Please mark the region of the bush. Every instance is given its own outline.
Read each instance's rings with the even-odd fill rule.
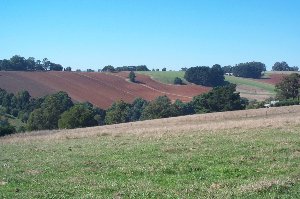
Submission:
[[[123,100],[115,102],[108,110],[107,110],[105,118],[105,123],[108,124],[115,124],[129,122],[130,120],[131,109],[131,105],[127,103],[126,104]]]
[[[295,99],[297,98],[293,99],[290,99],[282,101],[277,102],[274,106],[276,107],[285,106],[299,105],[300,103],[299,99]]]
[[[165,118],[172,117],[178,115],[175,108],[172,104],[170,99],[166,96],[159,96],[159,97],[149,103],[148,106],[146,106],[142,113],[142,117],[141,115],[142,120],[153,119]]]
[[[228,85],[221,87],[217,87],[213,88],[210,92],[202,94],[198,96],[194,97],[193,101],[192,102],[196,113],[201,113],[220,112],[227,111],[240,110],[245,109],[247,102],[247,101],[241,98],[239,93],[236,92],[236,85],[234,84],[228,84]]]
[[[182,79],[178,77],[177,76],[174,80],[174,84],[177,85],[182,85],[183,83]]]
[[[136,75],[135,74],[132,70],[129,74],[129,79],[131,82],[135,82]]]
[[[64,112],[58,122],[58,127],[62,129],[69,129],[85,127],[96,126],[97,125],[97,121],[94,118],[95,115],[93,111],[92,107],[88,106],[85,104],[76,104],[68,110]]]
[[[12,134],[16,132],[16,130],[13,126],[9,125],[5,125],[7,126],[0,126],[0,136],[3,136]]]

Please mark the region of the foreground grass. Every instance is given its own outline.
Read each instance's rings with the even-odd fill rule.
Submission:
[[[0,198],[7,198],[200,198],[297,198],[300,194],[300,125],[293,125],[286,128],[235,129],[212,131],[195,131],[183,134],[165,134],[158,137],[152,136],[142,136],[126,134],[102,134],[94,138],[69,139],[15,142],[0,142],[1,153],[0,158]]]

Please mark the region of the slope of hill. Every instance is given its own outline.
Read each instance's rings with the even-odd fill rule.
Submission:
[[[262,79],[243,78],[231,76],[225,76],[225,80],[231,83],[237,84],[237,89],[241,94],[241,96],[250,99],[263,100],[274,96],[275,92],[275,84],[281,81],[282,77],[292,72],[278,72],[270,71],[272,72],[267,72],[265,76],[264,75]],[[177,77],[184,79],[184,71],[164,71],[166,72],[158,71],[151,71],[147,72],[138,72],[149,76],[153,79],[160,82],[167,84],[173,84],[174,78]]]
[[[0,138],[0,144],[2,152],[0,158],[0,192],[2,198],[137,198],[241,198],[298,198],[300,188],[300,172],[299,168],[300,160],[300,106],[206,114],[106,126],[81,129],[37,132],[14,135]]]
[[[33,97],[38,97],[59,91],[66,91],[74,101],[88,101],[102,108],[107,108],[115,101],[122,99],[127,102],[132,102],[136,97],[141,97],[147,100],[152,100],[157,97],[162,95],[166,95],[173,100],[179,99],[186,102],[191,100],[193,96],[198,95],[209,90],[209,88],[192,85],[185,85],[179,86],[171,85],[167,85],[157,82],[146,76],[139,74],[137,76],[138,83],[127,82],[128,72],[110,73],[60,72],[0,72],[0,87],[10,92],[16,92],[22,90],[28,90]]]

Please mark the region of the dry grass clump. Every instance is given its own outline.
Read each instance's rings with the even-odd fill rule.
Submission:
[[[161,119],[144,121],[103,126],[66,130],[41,131],[16,134],[4,137],[0,139],[0,142],[12,142],[38,140],[48,140],[71,139],[102,136],[121,136],[124,134],[130,134],[145,137],[153,136],[156,137],[161,137],[165,135],[173,135],[185,133],[207,131],[215,131],[225,129],[243,129],[264,128],[268,127],[277,128],[283,127],[286,128],[290,125],[296,125],[300,124],[300,106],[291,106],[287,107],[275,107],[267,109],[258,109],[237,111],[216,113],[202,114]]]

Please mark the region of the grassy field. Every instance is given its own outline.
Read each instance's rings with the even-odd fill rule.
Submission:
[[[231,76],[225,76],[225,81],[239,85],[245,85],[249,86],[254,87],[265,90],[271,93],[275,93],[274,89],[276,88],[273,85],[256,81],[252,79],[248,78],[243,78]]]
[[[164,83],[169,84],[174,84],[174,79],[177,77],[181,78],[183,81],[187,81],[184,78],[184,72],[182,71],[140,71],[136,73],[138,73],[147,75],[151,76],[154,80]]]
[[[50,131],[22,134],[0,139],[1,154],[0,159],[0,198],[200,198],[297,198],[300,194],[300,106],[287,107],[197,115],[92,128],[58,131]]]
[[[273,85],[261,82],[259,82],[249,78],[242,78],[231,76],[225,76],[225,81],[236,84],[237,86],[237,91],[241,93],[241,96],[250,99],[255,99],[261,101],[273,96],[274,96],[275,92],[274,90],[275,88]],[[164,83],[169,84],[173,84],[174,79],[175,77],[179,77],[183,79],[186,84],[187,82],[184,78],[184,72],[182,71],[148,71],[146,72],[138,72],[138,73],[147,75],[151,76],[154,80]],[[268,72],[270,73],[266,73],[264,77],[268,77],[268,75],[272,73]]]

